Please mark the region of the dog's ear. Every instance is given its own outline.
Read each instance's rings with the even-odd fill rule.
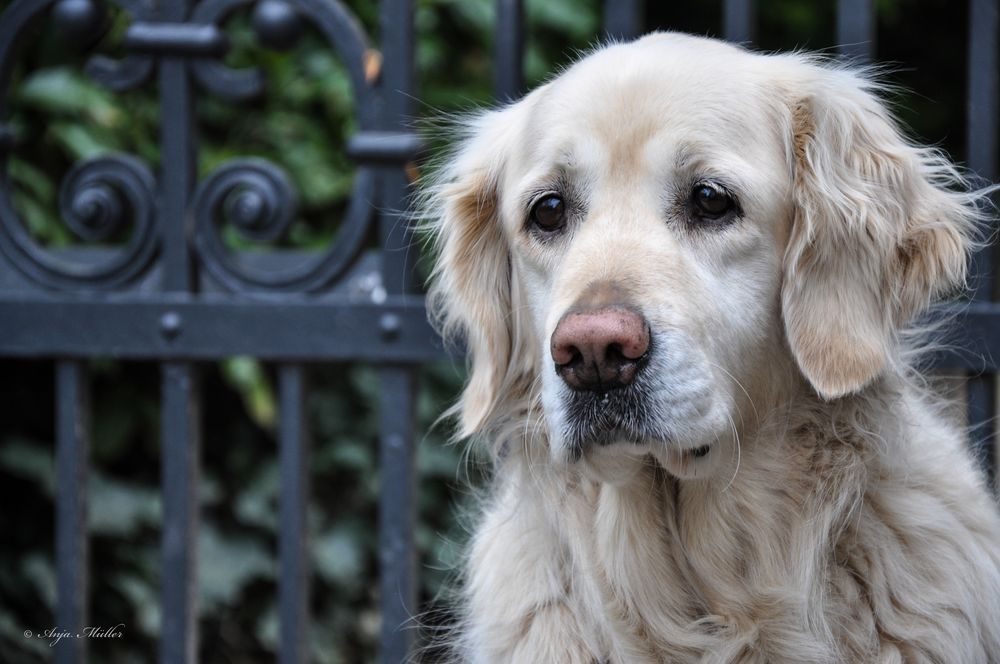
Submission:
[[[457,338],[466,344],[470,360],[470,372],[467,384],[456,409],[460,417],[460,436],[469,436],[489,428],[494,415],[505,410],[499,405],[512,397],[527,359],[521,345],[525,336],[515,333],[521,314],[513,279],[510,252],[500,219],[500,189],[507,160],[504,149],[510,143],[512,112],[510,108],[484,114],[468,121],[465,128],[469,134],[441,170],[436,182],[427,191],[426,216],[431,219],[430,232],[437,253],[428,300],[433,319],[445,338]]]
[[[887,367],[898,330],[937,297],[964,284],[967,255],[978,217],[975,195],[967,192],[966,183],[941,152],[915,146],[905,139],[870,81],[855,72],[807,63],[803,84],[794,91],[791,103],[794,220],[784,261],[782,308],[787,338],[799,368],[821,396],[830,400],[862,389]]]

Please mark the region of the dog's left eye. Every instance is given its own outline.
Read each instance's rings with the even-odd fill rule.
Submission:
[[[733,199],[726,191],[716,184],[708,182],[700,182],[694,186],[691,196],[692,211],[699,217],[710,220],[717,220],[728,214],[735,206]]]
[[[532,208],[530,214],[530,220],[536,227],[544,231],[553,232],[562,228],[565,222],[566,208],[564,201],[560,196],[554,194],[550,194],[545,196],[536,202]]]

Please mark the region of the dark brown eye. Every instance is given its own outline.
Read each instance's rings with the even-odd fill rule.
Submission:
[[[563,200],[560,196],[554,194],[550,194],[545,196],[535,203],[530,212],[530,221],[541,230],[550,232],[558,230],[565,224],[565,204]]]
[[[720,187],[711,183],[700,183],[694,186],[691,197],[694,213],[703,218],[713,220],[723,217],[734,208],[734,202],[731,196]]]

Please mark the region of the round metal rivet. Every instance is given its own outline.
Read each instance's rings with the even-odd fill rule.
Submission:
[[[401,331],[401,322],[397,314],[387,313],[382,315],[380,322],[380,328],[383,340],[390,341],[397,339]]]
[[[172,339],[178,336],[182,329],[182,320],[180,315],[175,312],[171,311],[166,313],[161,317],[160,324],[160,330],[162,335],[168,339]]]

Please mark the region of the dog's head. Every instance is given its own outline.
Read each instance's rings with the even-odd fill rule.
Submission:
[[[626,448],[651,453],[677,476],[705,476],[717,468],[739,432],[753,426],[760,409],[810,390],[827,401],[858,392],[895,367],[897,331],[932,299],[962,283],[975,213],[971,196],[948,188],[960,179],[943,156],[907,142],[864,75],[801,55],[759,55],[721,42],[667,33],[601,49],[513,105],[478,116],[430,196],[439,251],[431,301],[446,331],[461,330],[472,358],[471,375],[459,406],[465,435],[513,424],[545,433],[554,457],[566,460]],[[543,422],[529,421],[540,404]]]

